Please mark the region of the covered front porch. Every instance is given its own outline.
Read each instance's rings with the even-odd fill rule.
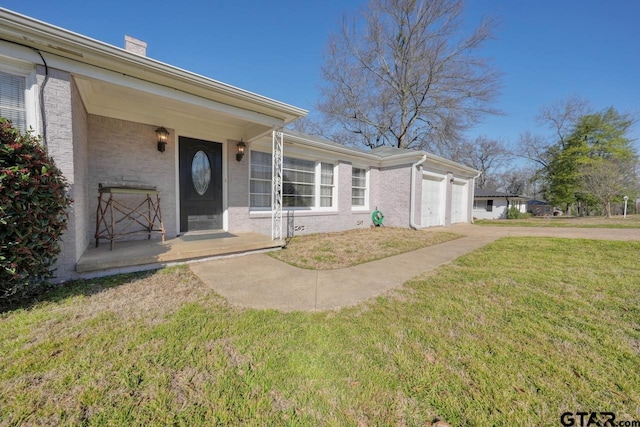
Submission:
[[[206,232],[191,232],[166,241],[154,240],[117,241],[111,251],[109,243],[103,243],[97,248],[92,245],[86,250],[76,265],[76,272],[83,277],[90,277],[137,270],[156,268],[171,264],[193,260],[239,255],[262,251],[278,249],[284,247],[284,240],[274,240],[269,236],[256,233],[232,233],[221,231],[208,231]]]
[[[197,103],[188,97],[171,98],[165,91],[146,91],[144,87],[128,87],[83,76],[73,76],[85,111],[87,133],[86,150],[86,163],[78,162],[78,169],[85,171],[86,177],[76,189],[87,197],[85,203],[76,203],[77,249],[88,248],[77,252],[73,278],[85,278],[152,268],[197,259],[228,256],[282,247],[281,179],[276,181],[274,200],[279,201],[272,219],[271,236],[255,233],[249,221],[248,198],[249,156],[243,157],[244,151],[255,139],[272,137],[276,152],[274,157],[281,167],[273,169],[281,173],[282,127],[293,118],[266,108],[252,108],[251,112],[239,106],[232,108],[214,101]],[[104,186],[118,188],[153,188],[157,193],[158,217],[164,228],[166,237],[179,236],[163,242],[157,240],[117,241],[114,250],[110,252],[108,242],[95,249],[95,224],[100,222],[97,193]],[[135,195],[119,196],[124,204],[134,208],[139,202]],[[129,214],[121,211],[116,216],[114,233],[119,233],[119,218]],[[206,179],[194,179],[194,170],[201,172]],[[206,155],[207,162],[195,162]],[[165,133],[161,146],[160,129]]]

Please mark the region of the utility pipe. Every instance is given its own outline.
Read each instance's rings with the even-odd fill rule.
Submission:
[[[410,194],[410,227],[415,230],[421,228],[415,222],[415,196],[416,198],[415,191],[416,193],[415,184],[415,180],[416,170],[418,166],[419,166],[427,160],[427,156],[425,153],[422,158],[412,165],[411,173]]]

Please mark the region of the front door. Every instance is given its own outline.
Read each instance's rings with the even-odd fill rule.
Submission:
[[[222,187],[222,144],[180,136],[179,141],[180,204],[180,232],[200,230],[215,230],[223,228],[222,219],[223,206]]]

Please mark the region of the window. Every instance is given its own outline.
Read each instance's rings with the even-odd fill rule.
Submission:
[[[365,208],[367,200],[366,201],[367,191],[367,182],[366,169],[353,167],[352,170],[352,207],[356,207]]]
[[[474,200],[474,210],[484,210],[488,212],[492,212],[493,210],[493,200]]]
[[[250,206],[257,208],[271,208],[271,199],[272,165],[271,154],[253,151],[251,153],[250,194]]]
[[[334,169],[334,165],[327,163],[321,163],[321,170],[320,193],[320,207],[333,207]]]
[[[315,196],[315,162],[306,160],[284,157],[283,162],[283,207],[313,207]]]
[[[13,125],[23,132],[27,129],[27,115],[25,98],[26,84],[26,78],[23,76],[15,75],[0,71],[0,116],[12,121]]]
[[[334,165],[330,163],[319,162],[284,156],[283,161],[283,208],[329,208],[334,206]],[[271,208],[272,157],[270,153],[251,151],[250,196],[250,208]]]

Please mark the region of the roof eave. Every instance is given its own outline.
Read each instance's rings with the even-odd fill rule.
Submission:
[[[285,130],[285,139],[290,142],[297,143],[325,151],[336,152],[342,154],[364,158],[368,160],[379,162],[382,158],[380,156],[362,151],[357,149],[346,146],[339,146],[328,144],[308,138],[290,133]]]
[[[467,173],[471,177],[477,175],[480,171],[424,151],[407,151],[396,154],[385,156],[365,152],[357,149],[344,146],[338,146],[321,142],[299,135],[292,134],[285,131],[285,137],[288,141],[301,144],[318,149],[359,157],[372,161],[378,162],[380,167],[387,167],[416,162],[425,155],[430,162],[438,164],[449,169]]]

